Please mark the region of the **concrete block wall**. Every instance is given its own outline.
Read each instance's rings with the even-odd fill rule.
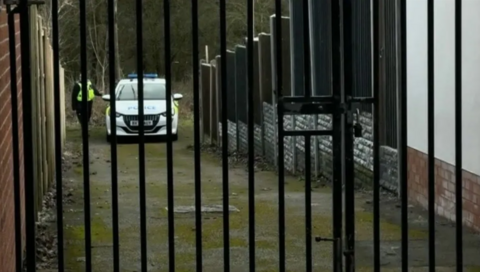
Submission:
[[[373,124],[371,113],[360,113],[360,121],[363,127],[363,137],[355,139],[354,145],[355,175],[356,185],[362,187],[368,187],[372,185],[373,179],[373,137],[372,128]],[[255,126],[255,151],[262,156],[273,165],[277,164],[276,158],[278,141],[275,107],[268,103],[263,103],[263,126]],[[332,174],[332,141],[330,136],[322,136],[311,139],[312,173],[316,173],[320,176],[329,179]],[[397,150],[386,146],[380,146],[380,164],[381,186],[385,189],[394,192],[398,190],[397,175]],[[284,161],[285,169],[290,172],[304,172],[305,139],[301,137],[284,137]],[[330,115],[320,115],[316,116],[284,116],[284,127],[288,130],[325,129],[331,129],[332,123]],[[247,125],[241,121],[237,123],[229,121],[228,135],[229,139],[229,150],[244,153],[248,153]]]

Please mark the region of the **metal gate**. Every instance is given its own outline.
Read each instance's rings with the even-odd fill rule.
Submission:
[[[332,173],[331,234],[321,235],[316,233],[314,206],[312,202],[313,166],[316,162],[310,152],[304,152],[304,228],[303,232],[304,256],[303,266],[306,271],[323,271],[316,261],[324,257],[314,254],[315,247],[331,247],[330,271],[355,271],[357,250],[356,241],[356,204],[354,142],[363,135],[359,109],[373,104],[373,209],[372,232],[373,263],[365,271],[381,271],[385,248],[381,248],[380,193],[380,169],[379,116],[381,104],[380,63],[385,51],[380,46],[380,0],[371,0],[373,63],[373,91],[371,96],[362,97],[354,96],[354,91],[360,72],[358,63],[354,63],[357,43],[354,31],[370,31],[370,25],[354,26],[354,0],[330,0],[328,6],[330,16],[329,31],[322,25],[323,33],[330,33],[322,47],[330,52],[321,58],[330,55],[331,95],[313,95],[312,80],[312,46],[310,1],[303,0],[303,46],[304,96],[290,96],[285,93],[285,55],[282,49],[284,32],[282,23],[275,24],[272,42],[275,54],[272,68],[275,76],[272,81],[278,143],[274,143],[278,178],[278,233],[274,233],[278,249],[274,271],[287,271],[288,263],[299,261],[289,258],[286,248],[286,204],[285,143],[285,137],[304,138],[304,150],[312,150],[315,136],[332,136]],[[194,183],[192,189],[194,196],[195,241],[192,246],[195,250],[194,265],[185,271],[265,271],[258,259],[265,249],[259,245],[259,235],[268,235],[256,232],[258,203],[256,186],[255,113],[254,98],[255,71],[254,46],[254,0],[246,0],[247,12],[246,67],[247,91],[246,108],[248,156],[248,218],[248,237],[244,247],[249,251],[244,265],[232,264],[238,256],[231,253],[230,195],[229,124],[228,107],[245,108],[245,105],[231,105],[232,98],[227,90],[232,87],[228,61],[226,0],[220,0],[218,8],[220,43],[220,56],[216,65],[219,77],[218,88],[221,157],[222,199],[222,223],[216,232],[222,232],[223,267],[206,266],[211,260],[204,258],[205,250],[202,228],[206,220],[202,212],[202,170],[201,161],[202,115],[206,119],[201,93],[198,8],[202,1],[191,1],[192,31],[193,73],[194,151]],[[37,189],[35,183],[32,110],[33,94],[31,71],[31,26],[30,5],[43,5],[42,1],[17,0],[7,1],[10,55],[10,69],[16,72],[15,28],[14,15],[19,14],[20,22],[24,179],[25,202],[21,203],[18,111],[12,110],[15,213],[15,257],[17,271],[37,271],[36,226],[35,194]],[[160,254],[168,254],[168,261],[151,268],[147,219],[145,124],[139,121],[138,159],[140,266],[141,271],[174,271],[181,261],[176,256],[175,200],[174,145],[172,130],[173,117],[166,113],[167,207],[168,237]],[[409,221],[407,151],[407,35],[406,28],[407,0],[397,0],[399,29],[397,49],[400,65],[398,97],[398,175],[401,204],[401,255],[397,267],[406,272],[415,267],[409,263]],[[63,190],[61,112],[59,52],[59,28],[57,12],[52,12],[53,79],[54,84],[56,212],[57,263],[55,271],[77,271],[66,264]],[[462,1],[455,1],[455,170],[455,203],[456,271],[464,271],[463,256],[462,209],[462,100],[461,83],[462,30]],[[433,0],[428,0],[428,125],[428,181],[428,259],[423,266],[435,272],[436,262],[435,226],[434,85],[434,57]],[[83,99],[82,151],[84,236],[85,258],[81,268],[85,271],[96,271],[92,242],[91,178],[90,173],[91,161],[87,120],[87,100]],[[119,169],[116,121],[117,103],[115,99],[110,101],[111,155],[112,258],[110,268],[114,271],[126,271],[121,265],[121,235],[119,227]],[[132,38],[137,45],[136,60],[138,79],[138,120],[144,119],[144,62],[142,10],[146,8],[141,1],[136,1],[136,37]],[[87,83],[88,65],[87,53],[86,1],[80,1],[80,48],[82,97],[88,97]],[[115,93],[115,0],[108,0],[108,59],[110,93]],[[298,115],[305,116],[331,115],[332,129],[320,129],[316,124],[307,129],[287,129],[284,125],[285,118]],[[164,6],[165,59],[171,59],[171,1],[164,0]],[[166,97],[172,97],[172,65],[168,60],[165,64]],[[16,84],[12,84],[11,109],[18,109]],[[282,7],[285,1],[275,0],[275,18],[282,18]],[[58,0],[51,0],[51,10],[58,11]],[[173,112],[172,104],[166,103],[166,112]],[[25,237],[22,230],[22,216],[25,216]],[[16,73],[11,73],[11,82],[17,82]]]

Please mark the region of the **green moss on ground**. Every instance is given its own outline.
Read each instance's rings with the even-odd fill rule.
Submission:
[[[167,195],[167,178],[166,143],[149,143],[145,145],[146,163],[148,234],[148,244],[161,247],[162,253],[157,253],[155,261],[163,264],[168,262],[167,248],[168,244]],[[278,184],[278,177],[272,172],[256,172],[256,179],[261,182],[262,188],[257,188],[255,208],[256,246],[258,253],[257,266],[265,271],[277,271],[276,260],[278,253],[278,208],[276,188]],[[97,162],[107,169],[105,173],[100,173],[91,180],[92,228],[92,245],[111,244],[112,230],[110,224],[110,167],[104,160],[110,157],[110,148],[105,145],[96,152],[101,152],[103,158]],[[297,199],[287,197],[285,210],[286,224],[286,244],[288,255],[294,261],[304,257],[305,231],[305,220],[303,200],[298,198],[305,190],[305,183],[297,178],[287,175],[285,189],[288,194],[295,195]],[[241,212],[230,213],[230,244],[232,248],[245,252],[248,247],[248,189],[246,177],[238,168],[232,168],[231,175],[230,192],[236,194],[230,196],[230,205],[236,206]],[[175,178],[174,187],[175,205],[194,205],[193,152],[175,143],[173,161]],[[177,271],[191,271],[195,260],[195,220],[194,213],[188,214],[175,214],[175,234]],[[132,198],[136,205],[138,196],[138,144],[122,144],[117,146],[118,153],[119,185],[120,198]],[[221,160],[213,154],[202,153],[202,204],[222,204]],[[65,237],[67,241],[67,262],[73,271],[80,271],[83,264],[76,259],[84,256],[84,231],[83,222],[79,223],[76,217],[84,215],[66,212],[66,222],[73,222],[73,226],[66,228]],[[212,255],[223,248],[223,218],[221,214],[203,214],[202,237],[204,252],[207,257],[221,260],[222,256]],[[139,229],[138,214],[132,214],[131,207],[121,206],[120,217],[131,221],[121,224],[122,250],[134,251],[139,245],[129,243],[139,243]],[[332,237],[332,217],[330,209],[313,209],[312,226],[312,236]],[[356,240],[372,240],[373,214],[368,212],[356,212]],[[400,226],[381,219],[381,240],[399,240],[401,236]],[[324,244],[314,243],[314,253],[317,258],[324,259],[326,264],[331,264],[331,247]],[[317,197],[324,198],[322,205],[331,205],[331,187],[313,189]],[[76,202],[71,207],[82,210],[82,185],[80,181],[75,187]],[[104,127],[91,129],[90,141],[104,141]],[[79,146],[81,136],[79,129],[68,129],[67,134],[68,139]],[[426,232],[410,228],[410,239],[423,239],[427,237]],[[82,167],[74,167],[69,174],[81,181]],[[188,129],[182,129],[181,133],[189,134]],[[128,209],[130,215],[121,209]],[[245,261],[249,260],[246,253]]]
[[[69,268],[70,268],[74,271],[79,271],[84,262],[80,259],[85,257],[84,243],[85,239],[85,226],[82,224],[75,225],[69,225],[65,227],[65,237],[67,241],[66,248],[66,262]],[[90,222],[91,230],[91,240],[93,246],[98,245],[112,244],[112,235],[111,228],[104,223],[103,219],[97,216],[92,217]]]
[[[356,212],[355,215],[356,229],[357,233],[356,240],[369,240],[373,239],[373,213],[369,212]],[[386,220],[380,219],[380,237],[382,241],[390,241],[401,240],[401,228],[398,224],[392,223]],[[428,232],[424,230],[416,229],[409,227],[409,239],[415,240],[420,239],[426,239],[428,236]]]
[[[73,170],[75,174],[79,175],[83,175],[83,166],[81,165],[77,166],[73,169]]]
[[[441,272],[445,272],[456,271],[456,267],[450,267],[436,266],[436,271]],[[410,270],[408,271],[415,272],[425,272],[429,271],[429,267],[412,267],[408,269]],[[393,272],[400,272],[403,270],[399,267],[382,267],[381,269],[382,271]],[[363,272],[369,272],[373,271],[373,267],[358,267],[357,266],[356,271]],[[466,271],[469,272],[475,272],[480,271],[479,267],[465,267]]]
[[[68,126],[66,129],[66,138],[68,142],[82,142],[82,132],[80,127],[79,125],[77,126]],[[105,127],[99,126],[90,126],[89,129],[90,139],[105,139]]]

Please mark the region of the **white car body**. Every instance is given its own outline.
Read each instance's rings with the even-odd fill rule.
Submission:
[[[180,94],[174,94],[169,99],[155,100],[144,99],[144,128],[145,136],[167,136],[167,100],[172,104],[171,108],[173,113],[172,120],[172,128],[171,133],[175,140],[178,136],[178,102],[183,96]],[[115,90],[116,106],[116,136],[124,137],[139,136],[138,100],[120,100],[122,88],[130,88],[131,84],[136,89],[137,83],[137,78],[121,79],[117,85]],[[165,79],[157,78],[144,78],[144,90],[150,86],[165,86]],[[105,117],[107,140],[111,137],[112,133],[111,129],[110,112],[110,106],[108,106]],[[106,102],[110,100],[110,95],[104,95],[103,98]],[[134,88],[131,93],[135,94]]]

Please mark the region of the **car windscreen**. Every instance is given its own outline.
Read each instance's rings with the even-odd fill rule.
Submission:
[[[144,83],[143,91],[144,95],[144,100],[165,100],[166,95],[165,84],[163,83]],[[122,84],[119,89],[117,97],[117,101],[134,101],[138,100],[138,88],[137,83],[132,83],[130,84]]]

